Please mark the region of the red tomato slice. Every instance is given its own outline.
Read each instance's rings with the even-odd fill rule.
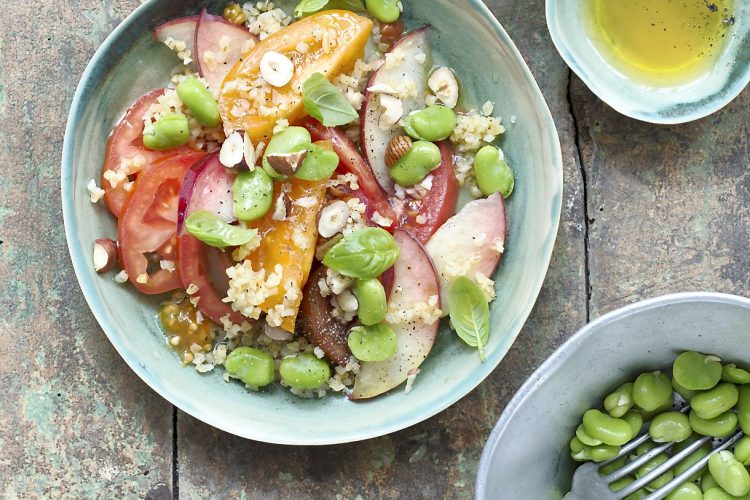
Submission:
[[[185,146],[165,151],[153,151],[144,146],[142,140],[142,133],[144,128],[143,117],[151,106],[164,94],[165,89],[158,89],[145,94],[134,103],[115,127],[109,137],[102,171],[101,186],[105,191],[104,201],[112,214],[119,217],[130,193],[125,188],[126,181],[122,182],[115,187],[104,177],[104,173],[110,170],[125,173],[132,181],[132,176],[137,176],[139,172],[146,169],[158,160],[180,154],[184,154],[194,151]]]
[[[301,125],[310,132],[313,141],[322,141],[326,140],[331,142],[340,159],[339,169],[356,174],[360,190],[354,193],[367,207],[367,218],[371,218],[376,210],[381,216],[386,217],[394,221],[394,225],[390,229],[394,229],[398,220],[397,215],[386,194],[377,181],[370,167],[350,139],[342,132],[335,128],[325,127],[313,118],[308,118]]]
[[[403,214],[402,227],[409,230],[422,244],[426,244],[437,229],[456,213],[458,194],[458,185],[455,175],[453,163],[452,147],[448,141],[443,141],[437,144],[441,149],[442,161],[441,165],[431,172],[432,178],[432,186],[417,205],[416,210],[406,210]],[[415,221],[420,214],[426,220],[422,225]]]
[[[159,268],[159,260],[168,260],[176,262],[177,226],[179,195],[184,176],[193,164],[204,156],[204,153],[194,152],[187,154],[164,159],[153,164],[150,168],[139,175],[125,204],[118,225],[120,260],[132,284],[144,294],[157,294],[180,288],[182,284],[178,270],[172,272]],[[146,283],[139,283],[137,278],[147,276]]]
[[[222,301],[228,287],[228,278],[225,270],[234,264],[224,253],[201,242],[185,231],[179,238],[178,252],[179,256],[179,268],[182,284],[187,289],[192,283],[198,287],[198,291],[191,296],[199,298],[197,306],[201,313],[216,323],[221,325],[221,319],[228,315],[233,324],[240,324],[247,319]]]

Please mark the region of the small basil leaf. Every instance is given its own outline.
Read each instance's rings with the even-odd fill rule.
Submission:
[[[323,264],[346,276],[362,279],[371,279],[379,276],[394,264],[399,254],[399,249],[392,235],[383,229],[370,227],[355,232],[345,237],[325,253]]]
[[[350,330],[348,338],[348,344],[352,353],[358,360],[366,362],[374,362],[383,361],[390,358],[396,353],[397,347],[397,338],[395,332],[388,326],[382,323],[370,326],[356,326]]]
[[[350,123],[358,118],[358,114],[343,94],[337,87],[330,83],[324,75],[320,73],[315,73],[305,82],[303,87],[304,95],[304,106],[307,113],[326,126],[332,127],[344,125]]]
[[[191,235],[210,246],[221,248],[229,246],[241,246],[250,241],[257,236],[257,229],[247,229],[240,227],[231,225],[223,221],[211,212],[203,210],[197,211],[188,216],[185,222],[185,226],[187,230]]]
[[[295,17],[300,18],[323,10],[332,9],[337,9],[350,10],[356,12],[360,12],[366,10],[361,0],[301,0],[294,10]]]
[[[324,148],[313,143],[308,149],[308,155],[301,166],[295,174],[296,178],[309,181],[319,181],[330,178],[338,166],[339,162],[339,157],[335,152]]]
[[[484,362],[484,347],[487,343],[490,331],[489,320],[489,306],[481,289],[472,281],[465,277],[458,277],[452,285],[449,293],[450,315],[450,323],[458,335],[467,345],[478,348],[480,359]]]

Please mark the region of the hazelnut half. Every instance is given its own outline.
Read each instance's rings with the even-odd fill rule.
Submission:
[[[97,239],[94,244],[93,255],[93,259],[94,267],[97,273],[102,274],[111,270],[117,261],[117,245],[115,241],[111,239]]]
[[[411,149],[412,145],[412,139],[408,136],[402,135],[404,136],[396,136],[391,139],[387,147],[385,155],[385,161],[388,167],[392,167],[395,163]]]

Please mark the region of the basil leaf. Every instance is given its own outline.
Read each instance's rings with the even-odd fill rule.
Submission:
[[[203,210],[192,213],[185,221],[185,227],[191,235],[210,246],[221,248],[229,246],[240,246],[250,241],[257,236],[257,229],[247,229],[240,227],[231,225],[218,218],[214,213]]]
[[[487,343],[490,331],[489,318],[489,306],[481,289],[472,281],[465,277],[458,277],[452,285],[449,293],[450,315],[450,322],[457,334],[467,345],[478,348],[480,359],[484,362],[484,347]]]
[[[301,0],[294,10],[294,16],[298,18],[306,16],[323,10],[336,9],[350,10],[356,12],[360,12],[366,10],[361,0]]]
[[[316,144],[312,144],[308,149],[308,155],[301,166],[295,174],[297,178],[310,181],[319,181],[330,178],[338,166],[339,162],[339,158],[336,152],[324,148]]]
[[[337,87],[330,83],[324,75],[320,73],[315,73],[305,82],[303,87],[304,95],[304,106],[307,113],[316,119],[325,126],[332,127],[344,125],[350,123],[358,118],[358,114],[343,94]]]
[[[324,265],[346,276],[362,279],[371,279],[379,276],[394,264],[399,254],[399,249],[392,235],[381,228],[370,227],[356,231],[345,237],[325,253],[323,261]]]

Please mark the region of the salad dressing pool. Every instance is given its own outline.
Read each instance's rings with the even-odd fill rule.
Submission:
[[[589,21],[589,39],[605,60],[626,77],[659,87],[669,87],[687,84],[701,77],[710,71],[729,38],[734,21],[732,0],[587,0],[589,4],[587,11],[591,13]]]

